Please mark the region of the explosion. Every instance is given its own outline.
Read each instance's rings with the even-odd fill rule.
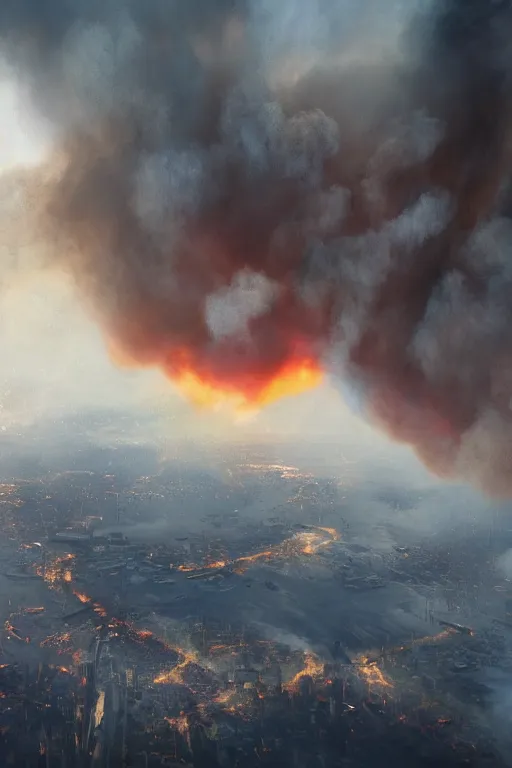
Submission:
[[[289,362],[267,380],[255,381],[250,384],[243,383],[237,384],[227,381],[210,381],[206,378],[202,379],[193,369],[183,370],[176,374],[171,374],[171,378],[185,397],[197,406],[209,408],[225,404],[238,412],[245,412],[264,407],[281,398],[298,395],[319,385],[323,378],[323,372],[314,361],[298,360]]]
[[[511,423],[512,373],[509,244],[512,237],[510,73],[509,42],[512,14],[510,0],[434,0],[407,4],[333,0],[296,8],[247,0],[188,0],[187,4],[132,0],[109,3],[17,0],[6,0],[0,7],[0,54],[27,89],[32,105],[53,128],[54,153],[46,165],[26,170],[7,182],[18,189],[23,222],[10,215],[3,232],[16,242],[16,229],[34,232],[48,265],[71,276],[90,315],[103,329],[118,362],[162,369],[184,395],[203,407],[225,402],[244,411],[317,385],[326,371],[358,390],[365,414],[397,440],[411,445],[423,461],[438,474],[467,478],[497,495],[511,491]]]

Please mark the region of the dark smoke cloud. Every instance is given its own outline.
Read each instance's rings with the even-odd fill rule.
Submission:
[[[55,129],[57,151],[32,195],[41,237],[50,242],[55,261],[72,275],[117,352],[144,365],[158,365],[173,376],[189,366],[210,382],[257,396],[265,382],[291,362],[308,358],[332,367],[361,389],[368,414],[398,440],[410,443],[434,471],[467,478],[495,494],[511,490],[512,303],[510,153],[510,61],[511,3],[477,0],[413,3],[395,56],[375,52],[389,31],[383,22],[405,21],[393,4],[368,2],[265,0],[5,0],[0,5],[0,52],[29,87],[32,101]]]

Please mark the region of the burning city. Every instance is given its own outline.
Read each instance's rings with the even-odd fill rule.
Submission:
[[[512,352],[512,113],[511,0],[0,0],[0,624],[0,768],[512,768]]]
[[[351,493],[352,481],[322,480],[288,462],[263,461],[261,453],[247,447],[247,460],[237,462],[228,451],[221,461],[230,468],[227,482],[181,464],[178,457],[156,472],[126,483],[121,474],[67,473],[12,484],[4,508],[4,580],[11,588],[1,637],[0,700],[1,754],[4,765],[39,765],[37,754],[50,766],[115,766],[129,763],[138,766],[183,765],[226,768],[238,766],[311,766],[380,765],[384,754],[398,766],[425,765],[434,760],[450,759],[445,765],[501,765],[503,748],[485,727],[485,698],[479,677],[494,666],[505,668],[509,657],[507,615],[496,614],[490,623],[472,615],[468,594],[454,596],[457,608],[441,597],[444,579],[438,549],[393,546],[386,553],[362,544],[356,519],[350,519],[343,500]],[[189,509],[184,521],[167,528],[161,517],[168,505]],[[216,498],[220,512],[200,503],[201,493]],[[193,503],[202,522],[197,529],[188,504]],[[250,506],[251,517],[243,522],[243,509]],[[73,516],[78,500],[81,516]],[[330,609],[322,593],[328,589]]]

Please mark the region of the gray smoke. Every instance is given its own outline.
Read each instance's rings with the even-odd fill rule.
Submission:
[[[63,268],[79,286],[84,303],[120,354],[143,365],[157,366],[174,379],[190,369],[211,384],[257,399],[274,376],[304,362],[332,369],[358,388],[367,414],[398,440],[411,444],[430,468],[443,475],[464,477],[495,494],[511,492],[511,401],[512,397],[510,226],[510,1],[460,0],[381,4],[371,0],[287,0],[277,3],[261,0],[6,0],[0,6],[0,55],[24,83],[32,105],[51,126],[56,149],[50,163],[19,178],[39,241],[51,256],[49,266]]]

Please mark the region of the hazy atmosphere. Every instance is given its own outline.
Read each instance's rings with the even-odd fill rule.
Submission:
[[[509,251],[512,240],[510,113],[512,4],[506,0],[61,0],[1,0],[0,9],[0,727],[0,765],[18,768],[158,768],[377,768],[510,767],[512,680],[512,361]]]

